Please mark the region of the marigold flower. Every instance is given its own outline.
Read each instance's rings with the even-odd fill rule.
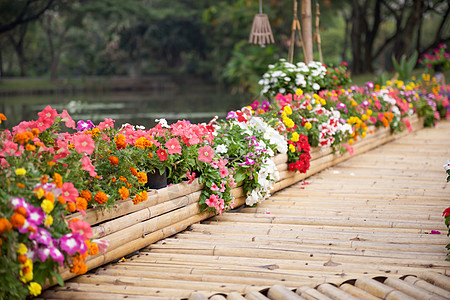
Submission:
[[[39,296],[37,295],[41,294],[42,288],[40,284],[36,282],[30,282],[28,286],[29,291],[30,295],[35,296]]]
[[[40,199],[45,196],[45,190],[41,188],[36,189],[34,190],[35,196],[39,199]]]
[[[47,165],[51,167],[55,165],[56,165],[56,163],[52,161],[48,161],[47,164]]]
[[[2,121],[6,121],[7,120],[6,116],[2,113],[0,113],[0,125]]]
[[[296,132],[295,132],[292,134],[291,141],[296,142],[299,140],[299,134]]]
[[[122,199],[125,200],[129,197],[129,191],[126,187],[122,186],[123,187],[119,188],[119,195],[120,193]]]
[[[110,180],[114,183],[116,183],[117,179],[114,177]]]
[[[118,149],[125,149],[127,144],[126,143],[126,137],[123,135],[121,134],[119,134],[115,136],[114,140]]]
[[[18,176],[22,176],[26,174],[27,173],[26,169],[22,168],[19,168],[15,170],[15,174]]]
[[[114,165],[118,165],[119,163],[119,159],[115,156],[110,156],[108,159],[111,164]]]
[[[25,188],[25,185],[21,183],[16,183],[17,187],[21,188]]]
[[[121,176],[120,175],[119,180],[123,182],[127,182],[127,178],[123,177],[125,176]]]
[[[54,219],[53,219],[52,215],[46,215],[44,222],[44,225],[48,227],[50,227],[53,223]]]
[[[130,167],[129,169],[134,176],[137,176],[138,172],[137,174],[137,169],[133,167]]]
[[[22,206],[19,206],[15,208],[14,211],[15,212],[22,215],[26,218],[28,214],[27,213],[26,209]]]
[[[99,248],[97,244],[92,242],[93,243],[90,243],[89,249],[89,253],[90,255],[94,255],[98,254],[99,250]]]
[[[10,221],[12,226],[17,229],[18,228],[20,228],[24,225],[25,221],[25,217],[23,215],[16,213],[15,213],[11,216],[11,220]]]
[[[92,196],[91,192],[87,190],[83,190],[80,195],[82,197],[88,202],[92,200]]]
[[[311,130],[312,126],[310,122],[306,122],[304,126],[305,128],[309,130],[310,128]]]
[[[129,188],[133,187],[132,186],[132,184],[128,182],[126,182],[126,186]]]
[[[86,210],[87,208],[87,200],[85,198],[81,197],[77,197],[76,207],[78,211]]]
[[[67,205],[67,207],[66,207],[69,211],[70,212],[72,213],[76,211],[76,204],[72,202],[68,202]]]
[[[352,139],[350,139],[348,143],[350,144],[348,145],[353,145],[354,144],[354,140]]]
[[[148,153],[148,157],[151,159],[153,159],[153,154],[152,153]]]
[[[147,178],[147,174],[143,172],[138,172],[137,176],[139,184],[140,183],[147,183],[148,179]]]
[[[95,195],[94,199],[97,203],[102,204],[107,202],[108,201],[108,197],[105,193],[101,191],[97,191],[97,193]]]
[[[52,202],[46,199],[44,199],[41,204],[41,208],[44,209],[42,210],[48,214],[53,210],[54,206]]]
[[[8,219],[4,218],[0,218],[0,235],[11,230],[12,226]]]
[[[66,201],[65,198],[61,195],[57,197],[58,202],[64,205],[65,203],[66,205]]]
[[[292,110],[290,106],[286,105],[283,109],[286,114],[286,115],[290,115],[292,114]]]
[[[62,188],[63,183],[62,178],[62,176],[58,173],[55,172],[53,175],[53,182],[56,186],[58,188]]]
[[[16,143],[23,144],[27,143],[30,139],[33,139],[33,134],[31,132],[27,131],[26,132],[22,132],[17,134],[14,136],[14,140]]]
[[[141,137],[137,139],[135,143],[135,146],[140,149],[145,149],[148,144],[149,141],[148,141],[146,137]]]
[[[27,261],[27,256],[23,254],[19,254],[18,256],[18,260],[20,263],[24,265]]]
[[[29,151],[35,151],[36,149],[37,148],[33,145],[29,144],[28,143],[25,147],[26,150]]]

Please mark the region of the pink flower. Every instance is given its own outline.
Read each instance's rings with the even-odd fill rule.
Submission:
[[[55,118],[58,114],[56,110],[51,108],[49,105],[48,106],[44,108],[44,110],[38,113],[38,116],[41,118],[48,118],[54,120]]]
[[[210,207],[215,207],[217,206],[219,197],[217,195],[213,194],[204,202]]]
[[[93,152],[95,147],[95,143],[91,136],[83,133],[79,133],[74,135],[73,141],[75,148],[78,153],[82,153],[84,152],[90,156]]]
[[[114,120],[110,118],[105,118],[105,120],[106,121],[99,123],[98,127],[97,125],[98,129],[103,130],[109,127],[112,128],[114,127]]]
[[[212,148],[208,145],[206,146],[200,147],[198,151],[199,157],[199,161],[202,161],[207,163],[211,163],[213,158],[215,154]]]
[[[166,161],[168,157],[167,152],[163,149],[158,149],[156,152],[158,156],[160,161]]]
[[[60,116],[65,123],[65,126],[69,128],[75,129],[76,127],[76,125],[74,121],[68,113],[67,110],[63,110],[63,111],[60,115]]]
[[[79,250],[81,254],[83,254],[87,251],[87,247],[84,242],[83,237],[78,233],[70,233],[65,235],[60,238],[60,248],[70,255],[74,255]]]
[[[225,192],[226,188],[226,186],[224,182],[221,183],[221,187],[220,191],[221,193]]]
[[[84,239],[89,239],[93,237],[93,234],[92,229],[89,223],[85,221],[81,220],[78,220],[70,222],[69,226],[68,226],[72,231],[74,233],[78,232],[83,238]]]
[[[195,172],[192,172],[192,173],[188,170],[187,169],[186,175],[189,180],[188,184],[191,184],[194,180],[196,175]]]
[[[213,191],[219,191],[219,188],[216,183],[213,183],[210,189]]]
[[[403,118],[403,121],[409,132],[413,132],[411,131],[413,130],[410,122],[408,118]]]
[[[430,234],[441,234],[441,232],[439,231],[432,230],[431,229]]]
[[[85,171],[88,171],[90,176],[93,177],[97,176],[97,172],[95,171],[95,167],[93,166],[89,157],[85,154],[81,159],[82,167]]]
[[[354,155],[354,148],[351,146],[347,144],[344,144],[343,146],[351,156]]]
[[[62,195],[67,202],[76,202],[76,197],[80,196],[78,190],[74,187],[73,183],[69,182],[65,182],[62,187]]]
[[[31,132],[33,128],[37,128],[36,121],[23,121],[20,123],[12,129],[14,135],[18,133],[25,132]]]
[[[224,177],[228,176],[228,169],[226,168],[222,168],[219,170],[221,178],[226,178]]]
[[[179,142],[176,138],[171,138],[173,139],[169,139],[165,144],[166,147],[169,154],[180,154],[181,156],[181,146]]]

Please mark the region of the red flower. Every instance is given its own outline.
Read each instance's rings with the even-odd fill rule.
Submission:
[[[162,161],[166,161],[168,157],[168,156],[167,152],[163,149],[158,149],[156,152],[161,162]]]
[[[448,207],[448,208],[444,210],[443,215],[443,217],[446,217],[450,215],[450,207]]]

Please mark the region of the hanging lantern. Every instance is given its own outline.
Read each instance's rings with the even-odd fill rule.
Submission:
[[[249,40],[249,44],[259,44],[262,48],[267,44],[275,43],[267,14],[262,14],[262,0],[259,0],[259,14],[256,14],[254,18],[250,35]]]

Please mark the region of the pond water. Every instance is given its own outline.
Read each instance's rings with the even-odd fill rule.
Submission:
[[[84,93],[80,94],[13,96],[0,96],[0,111],[6,115],[8,120],[0,124],[1,128],[11,128],[23,120],[34,120],[38,118],[37,113],[49,105],[60,113],[65,108],[75,121],[82,120],[91,120],[95,125],[106,118],[116,119],[116,128],[125,123],[136,125],[141,125],[149,128],[155,125],[155,119],[165,118],[169,124],[183,119],[191,121],[192,123],[207,122],[217,115],[221,118],[225,117],[228,111],[238,109],[251,103],[250,95],[233,95],[225,91],[221,91],[214,86],[206,85],[197,86],[183,87],[153,91],[139,92]]]

